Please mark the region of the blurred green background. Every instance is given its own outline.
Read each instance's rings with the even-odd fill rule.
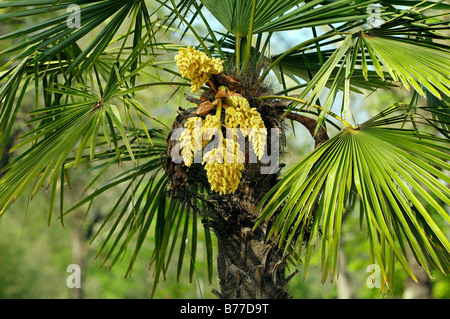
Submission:
[[[103,256],[96,257],[97,251],[102,242],[102,237],[91,243],[92,236],[101,224],[101,220],[122,190],[117,187],[95,202],[88,216],[84,216],[88,207],[82,207],[65,218],[63,227],[56,216],[49,227],[47,223],[49,194],[43,191],[30,202],[26,195],[21,197],[0,220],[0,299],[17,298],[37,299],[70,298],[150,298],[154,278],[153,271],[149,266],[154,239],[149,237],[136,262],[131,276],[125,278],[131,253],[126,254],[109,270],[109,263],[102,266]],[[290,282],[290,293],[295,298],[450,298],[450,280],[437,272],[432,280],[417,273],[422,282],[418,284],[412,282],[400,266],[396,267],[395,285],[388,296],[380,295],[379,289],[369,287],[367,281],[371,272],[366,268],[370,265],[366,230],[359,227],[359,213],[357,209],[346,216],[343,229],[340,274],[338,279],[321,282],[320,251],[315,251],[306,276],[303,280],[303,265],[296,266],[299,272]],[[159,283],[154,298],[215,298],[211,291],[219,288],[216,275],[211,284],[208,280],[205,251],[200,243],[197,252],[196,272],[192,282],[189,281],[186,266],[180,280],[176,279],[176,263],[172,267],[167,277]],[[159,87],[140,92],[138,98],[156,118],[170,126],[175,116],[180,93],[172,96],[173,89]],[[361,121],[395,102],[409,102],[408,94],[394,90],[389,92],[377,92],[366,97],[355,97],[352,106],[354,113],[361,115]],[[288,167],[312,150],[313,144],[308,132],[302,126],[296,125],[288,133],[287,139],[288,143],[287,155],[284,159]],[[72,273],[66,270],[70,264],[78,264],[81,268],[81,288],[68,288],[67,280]],[[75,202],[82,194],[83,184],[90,176],[83,176],[66,194],[69,200]],[[9,32],[29,22],[26,18],[0,23],[0,33]],[[22,132],[27,117],[25,113],[20,115],[16,126],[17,134]],[[31,92],[26,99],[32,109],[34,96]],[[121,171],[125,168],[113,168],[111,175]],[[186,250],[185,262],[189,261],[190,250]],[[7,57],[0,57],[0,64],[7,62]],[[287,270],[291,273],[296,269],[292,266]],[[278,39],[283,40],[286,35],[279,35]],[[290,46],[282,40],[284,46]]]

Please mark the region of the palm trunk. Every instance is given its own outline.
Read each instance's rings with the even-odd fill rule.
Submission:
[[[289,297],[287,285],[290,278],[285,278],[285,259],[273,243],[266,241],[266,237],[265,226],[259,227],[256,231],[252,231],[252,224],[247,222],[241,223],[235,221],[231,222],[223,220],[221,224],[228,224],[230,231],[216,231],[218,242],[218,259],[217,259],[220,288],[220,293],[216,292],[219,298],[224,299],[283,299]]]
[[[217,264],[220,288],[220,292],[214,291],[217,296],[222,299],[280,299],[289,297],[287,285],[293,274],[287,278],[285,270],[286,259],[273,241],[267,241],[267,233],[270,227],[267,223],[263,223],[257,228],[253,230],[259,212],[257,206],[259,200],[277,181],[276,176],[267,175],[264,184],[257,188],[242,187],[235,196],[229,196],[227,201],[217,201],[214,212],[209,215],[209,224],[205,225],[212,228],[217,238],[218,246],[218,253]]]

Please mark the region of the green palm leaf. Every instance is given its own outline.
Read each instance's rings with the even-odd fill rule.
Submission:
[[[365,1],[361,0],[353,1],[348,0],[338,1],[316,0],[306,2],[295,0],[271,1],[272,0],[256,1],[253,12],[253,0],[229,0],[220,2],[208,0],[200,0],[205,6],[224,27],[234,35],[240,37],[247,36],[251,29],[253,34],[265,32],[272,32],[301,29],[302,28],[365,19],[370,15],[360,9],[376,1]]]
[[[424,87],[434,95],[440,99],[441,95],[439,91],[445,95],[450,96],[450,79],[444,75],[450,74],[450,67],[448,62],[450,58],[450,52],[447,50],[443,50],[406,42],[394,37],[384,38],[373,36],[363,34],[362,39],[369,52],[373,52],[372,59],[374,62],[378,58],[394,80],[401,83],[408,91],[411,87],[425,97]]]
[[[56,6],[54,1],[19,1],[15,3],[1,4],[0,8],[9,6],[8,5],[25,7],[36,6],[35,8],[26,9],[8,14],[0,15],[0,21],[16,17],[48,13],[54,11],[64,10],[64,12],[55,18],[51,18],[40,23],[2,35],[0,40],[22,37],[22,39],[13,45],[1,51],[1,55],[19,51],[15,59],[21,59],[37,52],[39,53],[34,57],[33,62],[43,61],[50,59],[90,33],[99,26],[108,21],[90,45],[73,57],[69,71],[83,63],[83,68],[90,67],[109,44],[127,16],[135,10],[140,21],[145,20],[150,28],[152,24],[148,20],[149,13],[147,11],[146,6],[139,1],[112,0],[108,1],[83,1],[79,3],[80,7],[79,16],[82,17],[80,27],[70,27],[67,21],[72,13],[67,11],[68,4],[74,4],[74,1],[60,1]],[[137,35],[141,31],[142,23],[136,26]]]
[[[17,115],[20,109],[21,104],[28,85],[31,79],[25,80],[17,102],[16,101],[17,94],[19,91],[23,77],[25,72],[27,59],[23,59],[21,62],[0,77],[0,81],[6,78],[7,79],[0,89],[0,142],[0,154],[4,153],[10,135]]]
[[[305,86],[320,69],[322,65],[320,55],[316,52],[309,50],[309,52],[302,51],[291,54],[283,58],[273,70],[277,73],[278,77],[285,76],[296,82]],[[376,71],[372,70],[368,71],[367,77],[365,77],[361,68],[355,68],[352,74],[350,83],[350,90],[357,93],[363,93],[363,90],[373,91],[380,88],[388,88],[396,85],[395,84],[387,72],[384,71],[383,78],[380,78]],[[326,87],[331,87],[334,79],[338,73],[340,68],[335,67],[330,76],[329,80],[326,84]],[[334,50],[321,51],[322,58],[326,60],[330,57]],[[361,65],[361,59],[357,59],[354,64],[357,66]],[[271,60],[277,60],[281,55],[274,55]],[[343,86],[340,90],[344,90]]]
[[[247,36],[251,27],[252,15],[253,13],[253,27],[255,32],[270,21],[281,16],[288,11],[302,2],[297,0],[268,1],[238,0],[228,0],[219,2],[210,0],[201,0],[202,3],[226,29],[236,36],[241,37]],[[252,14],[252,5],[255,1],[255,8]]]
[[[437,268],[448,274],[448,260],[450,256],[450,244],[444,233],[436,224],[437,219],[442,218],[446,223],[450,223],[450,217],[441,204],[450,205],[450,192],[444,184],[450,181],[444,171],[449,170],[450,149],[447,140],[412,130],[392,128],[393,124],[402,122],[403,118],[392,114],[396,111],[401,111],[402,107],[393,106],[376,117],[361,125],[357,129],[347,128],[313,152],[283,175],[279,183],[265,198],[262,203],[261,221],[271,218],[275,219],[271,234],[286,251],[297,248],[301,252],[303,239],[298,237],[299,233],[304,234],[306,228],[310,228],[309,240],[306,248],[305,273],[315,238],[321,228],[322,235],[321,248],[322,253],[323,281],[328,273],[334,278],[337,267],[342,218],[346,209],[350,209],[355,201],[359,200],[366,221],[371,248],[371,259],[381,267],[384,279],[388,281],[388,261],[386,255],[382,253],[384,243],[391,249],[393,254],[414,279],[414,275],[409,268],[404,246],[409,245],[418,261],[430,275],[430,268]],[[319,204],[317,212],[313,208],[316,202]]]
[[[344,96],[348,96],[350,87],[354,82],[356,87],[362,76],[368,82],[370,73],[372,79],[376,73],[383,81],[387,80],[385,73],[389,74],[391,79],[409,89],[413,87],[419,94],[425,96],[425,89],[441,100],[441,94],[449,95],[450,81],[444,74],[450,74],[450,69],[447,62],[450,57],[450,52],[437,47],[424,46],[417,43],[410,43],[394,37],[389,38],[373,36],[363,33],[348,36],[330,56],[307,84],[298,97],[302,99],[308,96],[307,105],[315,104],[326,85],[330,88],[318,120],[318,126],[322,124],[327,114],[331,109],[339,91],[344,90]],[[374,70],[370,71],[367,65],[370,58]],[[387,88],[391,82],[387,81]]]
[[[85,141],[92,135],[92,129],[99,120],[100,112],[92,111],[96,103],[94,100],[74,105],[67,105],[65,108],[65,114],[58,119],[41,126],[36,130],[34,135],[14,147],[16,148],[26,143],[31,143],[33,140],[36,144],[23,153],[13,162],[5,168],[6,173],[0,181],[0,190],[2,194],[0,201],[0,213],[3,213],[17,198],[36,177],[37,180],[32,193],[33,195],[46,183],[47,188],[52,184],[57,182],[60,170],[67,157],[72,151],[80,140]],[[43,139],[39,140],[40,137],[44,137]]]

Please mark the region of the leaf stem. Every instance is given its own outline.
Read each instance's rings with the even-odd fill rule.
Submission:
[[[218,99],[218,102],[216,110],[216,116],[219,120],[220,122],[221,118],[222,104],[222,100],[220,99]]]
[[[241,55],[241,36],[236,36],[236,46],[235,50],[236,54],[236,71],[239,76],[240,71]]]
[[[247,39],[248,39],[247,46],[247,50],[246,48],[247,53],[246,58],[246,62],[247,66],[249,64],[251,48],[251,42],[253,34],[253,30],[255,14],[256,6],[256,0],[253,0],[252,7],[250,22],[250,24]]]
[[[288,96],[269,95],[267,96],[262,96],[258,98],[259,100],[274,99],[285,99],[290,100],[301,103],[306,105],[307,101],[292,97]],[[327,111],[327,114],[331,116],[343,124],[348,128],[355,130],[358,128],[356,127],[355,127],[336,114],[330,111]],[[324,109],[320,106],[312,104],[311,106],[321,111]]]

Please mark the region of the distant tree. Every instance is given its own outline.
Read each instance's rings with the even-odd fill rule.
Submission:
[[[96,236],[105,232],[100,251],[112,265],[132,247],[129,274],[146,236],[155,236],[155,247],[151,260],[156,284],[174,263],[179,274],[188,265],[190,279],[194,276],[200,218],[205,232],[209,279],[213,278],[213,232],[218,242],[217,268],[220,284],[219,298],[288,298],[287,284],[295,273],[286,274],[286,264],[303,262],[305,275],[313,247],[321,249],[322,279],[337,276],[342,216],[358,204],[370,245],[370,263],[379,266],[383,291],[389,288],[395,258],[414,279],[408,260],[408,249],[429,276],[433,268],[449,273],[450,244],[441,223],[450,223],[447,208],[450,203],[449,179],[450,77],[448,37],[448,6],[440,1],[360,0],[233,0],[213,1],[207,0],[155,1],[155,11],[143,0],[72,1],[34,0],[1,2],[0,22],[26,17],[43,17],[39,21],[0,36],[0,41],[16,40],[0,52],[11,59],[0,68],[0,155],[6,148],[25,94],[35,94],[35,109],[29,112],[29,129],[9,151],[16,153],[0,180],[0,215],[21,195],[31,188],[31,198],[43,187],[50,192],[49,222],[56,210],[63,224],[65,215],[83,206],[89,210],[99,196],[117,186],[125,187]],[[353,121],[351,94],[366,94],[394,87],[411,90],[411,101],[393,104],[363,123]],[[174,88],[176,94],[191,91],[180,104],[171,129],[163,126],[152,114],[152,106],[142,105],[138,92],[149,89],[156,94],[161,86]],[[281,174],[285,129],[293,120],[305,126],[316,143],[313,151]],[[64,197],[74,178],[72,170],[97,172],[81,200],[70,208]],[[297,31],[298,39],[283,52],[272,55],[273,35],[282,31]],[[109,176],[111,167],[131,162],[131,168],[116,176]],[[178,43],[171,43],[167,33],[182,34]],[[93,39],[83,48],[78,41],[89,36]],[[224,31],[218,31],[212,15]],[[184,257],[188,248],[190,259]]]

